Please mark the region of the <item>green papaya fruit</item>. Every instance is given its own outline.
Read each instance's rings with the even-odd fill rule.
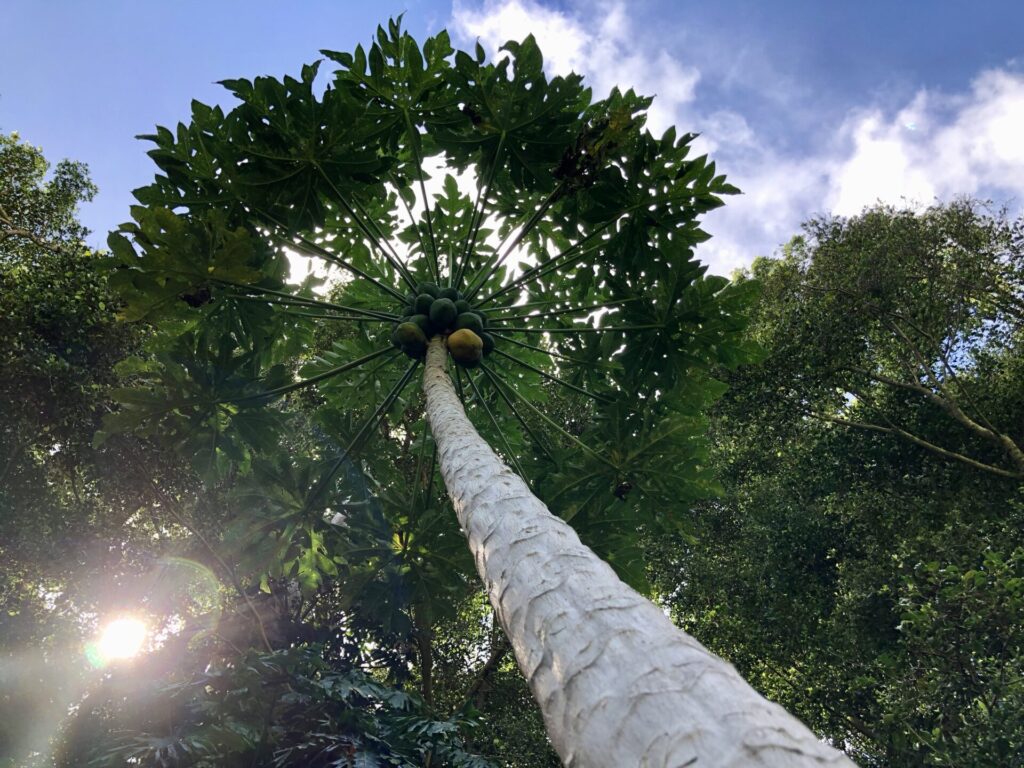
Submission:
[[[482,351],[484,356],[489,355],[491,351],[493,351],[495,344],[495,339],[490,333],[483,332],[479,334],[483,344]]]
[[[458,290],[452,287],[446,287],[439,290],[438,298],[443,298],[448,299],[454,302],[460,298]]]
[[[423,334],[428,339],[435,334],[435,328],[426,314],[419,313],[412,316],[409,321],[410,322],[418,326]]]
[[[414,306],[417,314],[422,314],[426,315],[429,314],[430,307],[434,300],[434,297],[428,293],[422,293],[417,296]]]
[[[455,305],[458,312],[460,314],[471,311],[471,306],[467,300],[461,298],[455,301]]]
[[[467,329],[478,335],[483,332],[483,325],[480,316],[474,312],[467,312],[458,315],[455,324],[455,329]]]
[[[424,342],[414,342],[402,347],[403,353],[409,357],[415,359],[422,359],[425,355],[428,345]]]
[[[432,297],[435,298],[439,296],[440,290],[436,284],[431,282],[426,282],[418,284],[417,288],[418,294],[428,294]]]
[[[458,314],[453,301],[447,298],[441,298],[435,299],[430,308],[430,320],[436,328],[443,330],[450,328],[458,316]]]

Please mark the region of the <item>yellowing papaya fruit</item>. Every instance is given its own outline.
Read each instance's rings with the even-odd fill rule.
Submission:
[[[468,329],[460,329],[447,336],[447,344],[449,352],[456,363],[464,367],[474,367],[478,365],[483,356],[483,341],[477,334]]]
[[[420,344],[424,346],[427,344],[427,337],[419,325],[413,322],[403,322],[397,326],[394,336],[399,342],[403,348],[412,344]]]

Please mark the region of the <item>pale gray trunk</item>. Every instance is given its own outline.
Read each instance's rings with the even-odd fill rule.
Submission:
[[[675,626],[662,610],[620,581],[611,568],[582,543],[571,527],[551,513],[520,478],[504,465],[469,422],[445,370],[447,355],[442,338],[430,341],[424,377],[427,408],[443,478],[496,614],[512,645],[518,663],[542,711],[549,737],[566,766],[577,768],[650,768],[770,766],[853,766],[843,754],[823,743],[802,723],[754,691],[732,667]]]

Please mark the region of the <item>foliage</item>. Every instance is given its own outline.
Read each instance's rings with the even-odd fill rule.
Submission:
[[[920,212],[879,207],[851,220],[827,218],[810,221],[805,236],[792,240],[782,261],[753,265],[753,276],[771,276],[772,296],[767,298],[757,338],[775,351],[769,370],[778,383],[776,395],[783,409],[814,393],[813,416],[901,437],[945,457],[1000,476],[1024,478],[1024,457],[1011,425],[995,415],[986,388],[1013,386],[1019,373],[1014,348],[1019,345],[1024,309],[1024,223],[986,214],[978,203],[966,200]],[[914,421],[917,414],[941,411],[947,419],[946,435],[924,435]],[[899,418],[885,408],[896,399],[907,404]]]
[[[918,212],[879,207],[851,219],[815,219],[778,259],[760,260],[737,282],[705,276],[692,251],[705,237],[696,220],[734,190],[705,158],[690,158],[691,135],[654,137],[643,127],[648,100],[628,91],[594,102],[578,76],[547,78],[533,38],[509,43],[498,62],[452,48],[445,32],[418,45],[393,22],[369,48],[323,54],[338,67],[325,89],[317,63],[293,78],[226,81],[239,106],[229,111],[193,102],[191,122],[150,136],[159,173],[102,257],[86,250],[74,208],[94,193],[83,166],[63,161],[52,174],[38,149],[0,136],[0,393],[12,407],[0,419],[0,676],[0,761],[49,763],[48,743],[69,710],[52,756],[62,765],[488,765],[557,765],[521,677],[482,597],[438,473],[415,366],[390,345],[390,332],[425,282],[465,293],[496,344],[481,368],[455,371],[455,383],[480,432],[629,583],[657,592],[680,624],[734,662],[748,679],[866,765],[1021,765],[1024,598],[1024,500],[1020,488],[1024,374],[1021,362],[1022,224],[967,200]],[[99,617],[129,604],[169,634],[160,650],[126,667],[87,671],[79,647]],[[331,278],[289,282],[289,254],[329,264]],[[747,332],[745,312],[760,284],[764,297]],[[765,348],[761,366],[735,370]]]
[[[426,334],[471,326],[482,347],[466,351],[454,383],[481,432],[626,579],[646,590],[639,534],[686,530],[690,503],[717,488],[706,468],[702,412],[723,390],[710,370],[740,364],[755,351],[740,339],[754,286],[706,276],[692,249],[706,238],[696,220],[734,190],[705,157],[689,158],[693,135],[653,137],[643,126],[649,99],[617,91],[596,102],[577,76],[547,78],[534,38],[508,43],[499,61],[453,49],[444,31],[419,45],[393,21],[368,49],[322,53],[338,67],[324,87],[319,63],[303,67],[298,77],[225,81],[239,104],[229,111],[193,102],[191,122],[147,136],[160,175],[137,193],[131,221],[110,236],[110,281],[122,298],[121,317],[150,327],[144,352],[120,366],[126,382],[96,444],[130,433],[187,457],[204,487],[194,498],[172,497],[189,529],[198,533],[201,509],[217,504],[205,562],[243,598],[238,614],[260,615],[256,602],[284,601],[278,620],[256,622],[245,642],[276,651],[286,642],[321,642],[326,653],[395,686],[418,685],[426,710],[462,712],[468,696],[483,708],[486,698],[442,678],[456,667],[437,639],[464,612],[481,615],[466,547],[441,485],[417,375],[424,345],[413,327],[391,338],[404,317]],[[289,253],[320,259],[337,280],[288,282]],[[500,711],[539,735],[537,720],[510,715],[525,695],[521,683],[509,686]],[[471,659],[499,648],[491,638],[476,639]],[[537,744],[514,761],[551,757]],[[498,679],[503,671],[484,662],[479,674]],[[502,749],[508,743],[497,736],[481,748]]]
[[[0,331],[5,341],[0,350],[0,395],[6,403],[20,403],[3,422],[0,479],[7,490],[39,481],[39,476],[27,477],[34,471],[43,471],[40,455],[50,454],[46,466],[67,468],[78,463],[77,455],[87,447],[99,418],[96,390],[110,379],[110,370],[125,346],[129,329],[116,325],[106,303],[111,299],[104,282],[95,272],[100,260],[81,245],[84,232],[74,220],[78,202],[90,199],[94,191],[83,166],[65,161],[58,165],[51,179],[46,178],[48,165],[37,150],[14,137],[0,136],[0,291],[5,298],[0,308]]]
[[[108,429],[174,436],[203,459],[208,480],[249,469],[254,450],[264,450],[284,428],[268,402],[315,384],[326,411],[359,420],[323,426],[341,451],[309,479],[300,514],[331,506],[337,472],[355,457],[364,462],[368,440],[417,408],[419,344],[410,365],[390,349],[390,333],[402,315],[419,311],[416,297],[429,282],[451,290],[484,314],[495,348],[476,372],[457,373],[457,385],[484,435],[529,477],[550,478],[555,508],[626,577],[642,587],[642,569],[636,567],[637,525],[666,532],[687,525],[686,503],[715,490],[702,462],[700,413],[722,390],[708,374],[712,365],[736,365],[752,353],[738,341],[752,287],[705,276],[691,249],[706,237],[696,218],[734,190],[704,157],[688,158],[692,135],[654,137],[642,128],[648,99],[620,91],[594,103],[578,76],[546,78],[534,39],[508,44],[500,61],[453,50],[444,32],[419,45],[393,22],[366,51],[323,53],[339,67],[324,91],[316,86],[320,65],[304,66],[299,78],[226,81],[241,104],[228,112],[194,102],[191,123],[149,135],[161,176],[136,194],[143,205],[109,242],[116,260],[112,277],[126,303],[123,316],[157,323],[153,362],[137,369],[136,387],[121,394],[121,410],[108,420]],[[316,257],[345,274],[332,301],[317,295],[313,280],[296,289],[285,281],[285,249]],[[585,416],[580,434],[571,434],[536,406],[549,400],[550,383]],[[316,326],[336,323],[352,328],[330,349],[304,360],[301,351]],[[462,192],[459,180],[477,186],[475,197]],[[407,426],[421,436],[427,428],[422,419]]]
[[[755,353],[740,337],[754,286],[706,276],[692,249],[705,238],[697,219],[735,191],[705,157],[690,158],[691,135],[654,137],[643,126],[649,99],[617,91],[597,102],[578,76],[548,78],[534,39],[508,43],[498,62],[452,48],[445,32],[418,45],[392,21],[368,49],[323,54],[338,67],[324,88],[318,63],[291,77],[224,82],[239,104],[229,111],[193,102],[191,122],[147,136],[160,174],[137,194],[132,220],[111,235],[103,273],[89,273],[99,289],[116,291],[116,302],[90,295],[89,308],[133,323],[132,344],[110,348],[123,357],[96,392],[98,408],[109,411],[89,451],[121,461],[136,498],[118,507],[97,489],[95,508],[121,511],[126,534],[100,529],[108,543],[136,539],[108,593],[148,614],[181,652],[154,655],[145,684],[139,668],[113,671],[83,699],[65,733],[64,760],[113,764],[343,764],[481,764],[467,744],[517,765],[551,761],[536,716],[521,712],[525,691],[495,637],[472,635],[461,663],[445,632],[461,620],[486,621],[463,538],[441,485],[418,378],[419,349],[404,359],[391,344],[392,329],[429,282],[470,304],[467,325],[495,344],[477,369],[456,369],[455,384],[481,432],[625,578],[645,590],[640,536],[688,530],[690,502],[716,492],[703,441],[703,411],[722,391],[711,370],[734,367]],[[332,278],[289,282],[289,254],[321,259]],[[475,706],[501,719],[487,740],[468,741]],[[54,592],[64,598],[75,569],[67,569]],[[76,513],[68,528],[92,530]],[[487,686],[458,685],[479,675]]]
[[[0,245],[8,266],[15,261],[34,263],[40,256],[40,250],[51,252],[80,248],[87,233],[77,220],[77,207],[80,202],[91,200],[96,192],[84,164],[67,160],[60,161],[48,177],[49,165],[39,149],[21,140],[16,133],[0,136]]]
[[[155,766],[290,766],[397,766],[412,768],[424,765],[458,768],[487,768],[491,763],[464,752],[458,730],[473,726],[471,719],[436,721],[426,714],[417,698],[375,681],[364,673],[325,662],[318,648],[304,647],[267,653],[252,652],[230,661],[210,664],[205,654],[184,653],[172,647],[144,661],[148,668],[110,677],[87,697],[65,742],[59,765],[118,766],[128,764]]]
[[[0,763],[48,765],[53,747],[62,761],[79,765],[90,755],[123,765],[125,749],[152,764],[191,764],[189,752],[158,751],[177,742],[194,743],[216,765],[254,752],[228,732],[256,710],[235,711],[238,702],[204,699],[203,673],[239,683],[252,662],[263,673],[276,664],[288,678],[275,684],[313,696],[324,680],[346,678],[364,693],[324,696],[319,709],[306,701],[277,713],[293,730],[274,747],[277,764],[306,764],[314,742],[298,738],[333,717],[349,718],[333,742],[323,734],[321,747],[335,753],[368,738],[365,765],[380,756],[388,764],[416,764],[427,749],[437,765],[484,765],[457,746],[473,722],[469,716],[433,717],[402,689],[416,660],[410,644],[409,603],[421,594],[421,574],[438,573],[426,587],[432,596],[462,584],[465,566],[450,569],[452,547],[425,534],[415,547],[398,548],[392,524],[411,512],[436,522],[440,514],[397,494],[394,475],[377,475],[388,486],[371,508],[363,498],[335,507],[349,516],[349,527],[331,526],[320,514],[295,524],[286,485],[318,465],[324,436],[300,409],[255,414],[246,425],[261,458],[232,476],[209,474],[202,450],[189,456],[188,432],[155,434],[153,441],[118,434],[92,442],[102,414],[112,412],[115,387],[159,366],[161,356],[189,358],[187,344],[160,346],[152,330],[117,322],[103,258],[84,250],[72,210],[52,214],[76,239],[38,241],[8,238],[0,255],[5,296],[2,387],[7,401],[20,406],[3,411],[4,482],[0,491],[3,573],[0,579],[0,676]],[[127,609],[172,637],[152,659],[124,669],[91,669],[81,649],[100,620]],[[34,183],[45,197],[45,162],[36,154],[34,163],[6,163],[5,168],[29,167],[33,175],[8,181],[23,199]],[[155,735],[160,715],[180,705],[184,691],[191,692],[189,718],[176,733]],[[286,424],[292,431],[283,445],[260,434],[261,424]],[[13,228],[53,236],[57,225],[18,220]],[[293,343],[304,348],[335,343],[306,334]],[[262,545],[284,537],[289,547],[269,554]],[[11,142],[4,153],[37,153],[26,145]],[[196,720],[204,715],[223,723],[212,731]],[[390,702],[390,717],[381,715],[374,701]],[[42,210],[42,206],[17,208],[4,200],[6,210]],[[398,466],[412,465],[398,447]],[[205,741],[214,730],[224,738]]]
[[[1024,737],[1020,727],[1022,666],[1021,488],[1006,450],[965,427],[954,411],[918,390],[886,383],[881,376],[910,383],[914,351],[931,356],[933,375],[919,372],[919,383],[1019,445],[1022,435],[1020,323],[1005,309],[1021,298],[1020,282],[1013,282],[1019,224],[985,214],[978,204],[961,202],[920,212],[873,209],[854,219],[811,223],[812,238],[796,242],[781,258],[754,264],[764,295],[749,331],[768,350],[764,363],[728,375],[731,388],[712,414],[713,462],[720,468],[725,494],[721,500],[701,504],[698,538],[663,545],[657,580],[679,623],[733,662],[756,686],[852,753],[860,765],[1018,765]],[[926,346],[926,337],[894,332],[928,318],[934,333],[955,333],[957,341]],[[899,425],[918,439],[852,424]],[[970,462],[936,451],[932,445],[955,451]]]
[[[434,699],[441,711],[472,711],[478,713],[479,721],[469,737],[471,745],[504,766],[527,766],[538,768],[558,768],[562,764],[547,738],[542,719],[525,681],[517,666],[508,641],[495,621],[485,595],[477,594],[460,606],[458,611],[434,624],[432,640],[434,655]]]
[[[114,448],[102,456],[91,448],[92,435],[106,410],[105,390],[115,379],[112,366],[136,344],[137,331],[115,321],[112,295],[97,270],[103,259],[84,247],[85,230],[76,222],[77,204],[91,198],[95,190],[83,165],[62,160],[51,172],[40,151],[13,135],[0,135],[0,338],[0,486],[0,677],[0,758],[40,748],[76,693],[81,671],[61,664],[78,633],[80,612],[95,610],[103,602],[95,587],[134,569],[137,537],[123,534],[107,539],[133,512],[130,484],[108,470],[119,452]]]

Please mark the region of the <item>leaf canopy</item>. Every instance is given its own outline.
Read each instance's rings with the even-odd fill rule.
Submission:
[[[705,157],[689,157],[694,134],[653,136],[643,125],[650,100],[627,90],[595,101],[579,75],[548,77],[533,36],[505,45],[498,60],[454,49],[445,31],[419,44],[392,21],[368,48],[322,54],[337,68],[324,85],[320,62],[302,67],[299,77],[223,81],[239,103],[228,111],[193,101],[191,121],[147,135],[159,173],[153,183],[137,191],[132,221],[110,236],[114,279],[125,301],[124,318],[151,321],[159,328],[156,359],[138,370],[138,390],[125,394],[108,427],[177,436],[204,456],[210,478],[247,467],[280,435],[282,400],[314,387],[334,450],[310,479],[298,512],[338,507],[340,470],[354,462],[369,472],[371,438],[408,430],[426,445],[417,374],[422,348],[395,351],[390,342],[397,324],[430,305],[432,291],[448,290],[494,345],[477,369],[455,368],[455,382],[474,421],[494,447],[553,501],[553,511],[573,520],[584,539],[634,583],[643,583],[636,547],[637,525],[655,530],[685,526],[685,504],[716,489],[704,467],[701,410],[722,391],[708,371],[750,359],[756,348],[739,340],[754,285],[707,277],[692,250],[707,238],[697,219],[736,191]],[[327,295],[313,276],[298,286],[287,281],[287,254],[315,257],[341,276]],[[326,329],[332,341],[314,355],[311,340]]]

